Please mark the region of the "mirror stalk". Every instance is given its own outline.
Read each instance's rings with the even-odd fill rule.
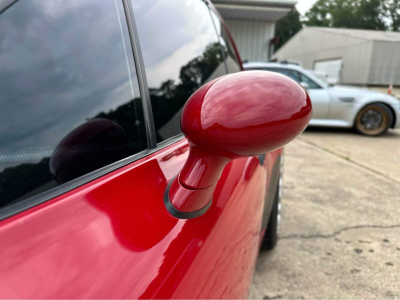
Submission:
[[[208,83],[195,92],[189,99],[183,109],[181,119],[182,130],[190,144],[190,150],[188,158],[180,173],[168,183],[164,196],[164,203],[170,214],[178,218],[187,219],[198,217],[205,213],[211,206],[213,194],[217,183],[226,164],[233,159],[263,154],[282,147],[298,136],[306,127],[311,118],[312,109],[310,99],[307,93],[298,83],[287,77],[279,74],[265,71],[245,71],[218,78]]]

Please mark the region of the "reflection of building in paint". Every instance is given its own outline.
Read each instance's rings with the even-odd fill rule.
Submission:
[[[345,84],[368,85],[383,85],[387,87],[389,84],[400,85],[400,33],[396,32],[391,32],[368,30],[333,28],[315,27],[306,27],[300,31],[272,56],[279,61],[291,61],[300,63],[304,68],[324,72],[328,74],[328,82],[333,84],[338,83]]]
[[[297,1],[285,0],[211,0],[224,19],[235,41],[242,59],[249,61],[268,61],[273,51],[273,46],[269,41],[275,37],[275,23],[293,10]]]

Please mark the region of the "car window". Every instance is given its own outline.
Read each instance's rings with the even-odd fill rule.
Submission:
[[[161,0],[132,0],[133,7],[142,50],[145,68],[150,94],[158,143],[181,133],[180,120],[182,108],[192,93],[200,87],[213,79],[226,74],[226,67],[224,62],[218,37],[207,6],[202,0],[173,0],[169,1]]]
[[[300,81],[301,82],[302,82],[306,83],[309,87],[309,89],[320,89],[321,87],[316,83],[308,77],[305,75],[299,72],[297,73],[299,73]]]
[[[0,14],[0,207],[20,201],[138,152],[146,149],[146,137],[140,97],[133,58],[122,2],[90,0],[73,1],[51,0],[30,0],[17,2]]]
[[[312,80],[303,74],[297,71],[289,69],[282,68],[278,68],[268,67],[266,68],[262,68],[264,70],[269,71],[276,72],[289,77],[294,80],[300,83],[304,82],[308,84],[310,90],[311,89],[321,89],[321,87],[316,83]],[[259,70],[260,68],[248,68],[245,70]]]
[[[233,73],[241,71],[241,64],[238,57],[237,58],[236,52],[227,31],[216,14],[214,12],[210,10],[217,32],[219,36],[222,49],[223,49],[227,67],[229,73]]]
[[[268,71],[276,72],[289,77],[294,80],[300,83],[300,74],[297,72],[293,70],[281,68],[262,68]]]

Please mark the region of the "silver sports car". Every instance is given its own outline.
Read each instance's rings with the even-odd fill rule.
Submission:
[[[312,102],[313,108],[313,116],[308,126],[340,127],[349,128],[354,127],[357,131],[365,135],[372,136],[377,136],[383,134],[390,128],[400,128],[400,100],[392,96],[362,88],[348,87],[331,87],[325,82],[299,66],[290,64],[255,62],[242,64],[246,70],[263,70],[277,72],[287,76],[300,83],[308,92]]]

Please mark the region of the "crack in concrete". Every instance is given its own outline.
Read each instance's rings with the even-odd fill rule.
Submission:
[[[330,154],[347,161],[363,169],[371,172],[378,176],[382,177],[386,180],[389,180],[394,182],[398,184],[400,184],[400,182],[397,180],[387,175],[368,167],[353,160],[348,157],[346,157],[326,148],[320,146],[315,143],[305,140],[301,138],[296,138],[299,140],[309,145],[319,149],[325,152]]]
[[[278,238],[281,239],[309,239],[318,238],[329,239],[335,237],[345,231],[359,229],[367,228],[378,229],[385,229],[400,228],[400,224],[395,224],[397,225],[390,225],[386,226],[382,225],[360,225],[348,227],[343,228],[332,233],[333,234],[325,235],[320,234],[312,235],[308,235],[296,234],[280,237]]]

